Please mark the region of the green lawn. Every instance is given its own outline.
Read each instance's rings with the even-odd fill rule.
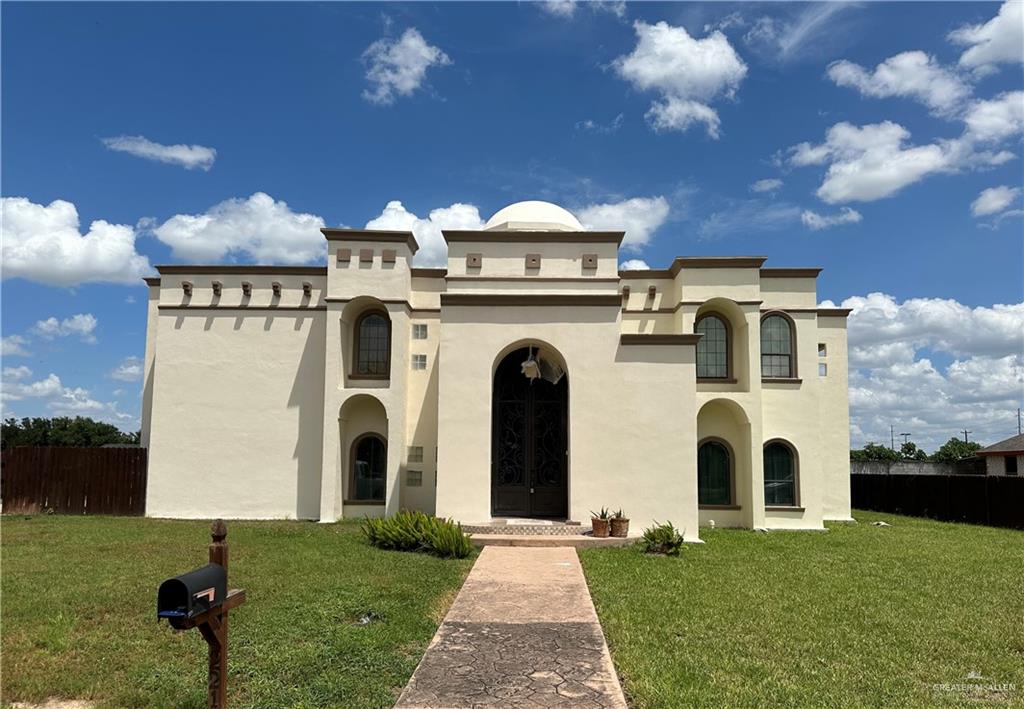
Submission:
[[[0,588],[2,595],[2,701],[39,700],[49,697],[95,699],[108,706],[205,707],[206,649],[198,630],[177,633],[155,619],[155,593],[160,580],[206,563],[210,523],[129,518],[5,516],[2,521]],[[230,692],[233,706],[352,707],[391,706],[414,668],[473,561],[447,561],[420,554],[381,551],[367,546],[354,523],[323,525],[300,522],[229,522],[231,587],[246,587],[249,601],[230,616]],[[369,612],[380,619],[363,627],[356,621]]]
[[[737,530],[702,530],[705,545],[688,545],[680,558],[648,557],[633,549],[592,549],[580,553],[595,603],[626,693],[636,707],[731,706],[938,706],[980,703],[1024,706],[1024,533],[857,511],[858,525],[831,525],[829,533],[759,533]],[[869,523],[883,518],[893,526],[881,529]],[[965,690],[936,685],[972,685]],[[1015,684],[1008,692],[991,686]],[[985,679],[966,680],[973,671]]]

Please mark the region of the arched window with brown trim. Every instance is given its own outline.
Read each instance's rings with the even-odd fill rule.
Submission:
[[[764,447],[763,454],[764,497],[766,506],[798,506],[799,500],[798,458],[795,450],[788,442],[778,439],[767,442]]]
[[[695,326],[695,332],[702,335],[696,346],[696,379],[728,379],[732,377],[731,356],[731,332],[727,319],[716,313],[709,313],[698,317]]]
[[[354,328],[354,344],[352,376],[364,378],[388,378],[390,373],[391,323],[387,313],[381,310],[371,310],[361,314],[356,320]]]
[[[383,437],[375,433],[368,433],[357,437],[353,442],[351,452],[349,499],[355,501],[385,501],[387,450],[387,443]]]
[[[782,313],[769,313],[761,319],[761,370],[762,378],[796,378],[795,335],[795,328],[791,319]]]
[[[698,487],[698,505],[703,506],[732,506],[734,498],[734,479],[733,456],[728,444],[723,440],[711,438],[703,440],[698,447],[698,463],[697,467]]]

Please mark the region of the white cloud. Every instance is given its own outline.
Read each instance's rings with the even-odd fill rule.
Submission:
[[[541,10],[553,16],[565,19],[572,18],[580,5],[579,0],[543,0],[537,4]],[[626,0],[589,0],[583,5],[594,12],[603,11],[612,14],[621,19],[626,15]]]
[[[776,178],[765,178],[757,181],[750,185],[750,190],[757,193],[774,192],[783,186],[783,180]]]
[[[30,381],[33,372],[28,368],[23,366],[14,368],[6,367],[2,370],[2,379],[0,383],[0,407],[4,416],[12,415],[9,406],[10,402],[17,401],[35,400],[55,415],[83,415],[117,424],[128,424],[137,426],[139,422],[132,415],[121,412],[116,402],[103,402],[93,399],[88,390],[80,387],[71,388],[64,385],[58,375],[52,373],[40,380]]]
[[[820,38],[828,38],[833,44],[840,31],[835,25],[834,19],[836,15],[851,7],[852,3],[838,2],[801,4],[799,11],[789,19],[782,19],[769,16],[763,16],[754,21],[753,26],[744,36],[744,43],[760,53],[768,53],[778,61],[783,63],[794,60],[811,50]]]
[[[179,165],[188,169],[200,169],[207,171],[212,167],[216,158],[217,152],[214,148],[198,145],[187,145],[183,144],[165,145],[154,142],[142,136],[130,136],[122,135],[101,139],[105,146],[111,150],[127,153],[141,158],[164,163]]]
[[[6,357],[15,356],[29,356],[30,352],[27,349],[28,340],[22,336],[18,335],[11,335],[0,338],[0,356]]]
[[[20,381],[32,376],[32,370],[26,366],[22,365],[17,367],[4,367],[2,371],[2,377],[3,381]]]
[[[834,226],[856,223],[862,221],[862,215],[854,209],[847,207],[842,207],[838,213],[831,215],[821,215],[810,210],[804,210],[801,215],[801,220],[805,226],[815,231],[833,227]]]
[[[876,66],[872,73],[857,64],[844,60],[834,62],[828,67],[827,74],[837,85],[857,89],[862,95],[876,98],[897,97],[912,98],[926,105],[935,113],[941,115],[950,115],[959,108],[972,92],[970,86],[955,73],[942,67],[936,59],[921,51],[906,51],[891,57]]]
[[[1004,185],[983,190],[971,205],[971,214],[976,217],[993,215],[1002,212],[1019,199],[1022,191],[1020,187],[1012,187]]]
[[[587,119],[579,121],[575,124],[575,129],[578,131],[600,134],[611,134],[617,132],[622,126],[624,119],[624,114],[620,113],[607,124],[603,124],[592,119]]]
[[[963,26],[949,34],[949,39],[956,44],[968,47],[960,57],[959,62],[961,66],[971,69],[977,69],[983,72],[991,71],[995,65],[1002,63],[1018,64],[1024,60],[1024,4],[1017,0],[1006,0],[995,17],[983,24]]]
[[[667,199],[661,196],[647,198],[637,197],[613,203],[592,204],[581,209],[577,213],[581,222],[587,229],[598,230],[625,230],[625,235],[621,246],[627,250],[636,250],[649,242],[652,235],[667,219],[670,209]]]
[[[544,0],[537,5],[545,12],[558,17],[567,18],[574,16],[577,7],[577,0]]]
[[[730,201],[726,207],[712,213],[698,225],[697,236],[701,239],[716,239],[741,234],[753,234],[771,232],[787,229],[799,222],[802,211],[795,205],[759,199]]]
[[[142,379],[143,373],[143,361],[138,357],[130,356],[123,359],[114,370],[110,372],[109,376],[115,380],[126,381],[138,381]]]
[[[379,216],[366,223],[366,229],[413,231],[420,248],[413,260],[419,266],[442,266],[446,264],[447,256],[447,247],[442,234],[442,229],[461,230],[478,230],[483,228],[484,222],[481,218],[477,207],[471,204],[455,203],[448,207],[432,210],[427,218],[423,219],[405,209],[402,202],[395,200],[389,202]]]
[[[48,205],[36,204],[23,197],[8,197],[0,199],[3,278],[23,278],[52,286],[72,286],[92,282],[136,283],[151,270],[148,259],[135,250],[136,233],[132,226],[111,224],[103,220],[94,220],[85,236],[79,232],[79,217],[75,204],[62,200],[55,200]]]
[[[212,262],[242,256],[267,264],[294,264],[323,259],[326,251],[325,240],[320,230],[324,225],[323,219],[316,215],[292,211],[284,201],[276,201],[264,192],[258,192],[245,199],[236,198],[220,202],[201,214],[177,214],[152,230],[155,236],[170,247],[176,258],[201,262]]]
[[[77,314],[59,321],[55,316],[44,320],[37,321],[31,330],[33,334],[48,340],[60,337],[77,336],[83,341],[91,344],[97,342],[94,332],[98,324],[97,319],[91,314]]]
[[[426,77],[427,70],[433,66],[444,66],[452,64],[451,59],[438,47],[430,45],[415,28],[408,28],[399,39],[382,38],[376,41],[365,50],[362,57],[367,66],[366,79],[371,83],[371,88],[364,90],[362,95],[368,102],[380,105],[391,105],[399,97],[408,97],[421,87]]]
[[[1024,91],[1013,91],[1003,93],[993,99],[975,101],[968,107],[964,120],[966,127],[964,140],[970,142],[997,142],[1018,134],[1024,129]]]
[[[62,385],[58,376],[52,373],[43,379],[35,381],[26,381],[32,374],[31,370],[26,367],[4,368],[2,372],[2,389],[0,389],[0,400],[7,401],[17,401],[29,398],[48,398],[59,394],[62,390]]]
[[[971,308],[951,299],[915,298],[900,303],[888,294],[875,293],[846,299],[841,306],[853,309],[848,322],[851,373],[850,378],[851,427],[854,447],[869,441],[888,442],[890,423],[914,434],[914,441],[931,451],[963,428],[973,431],[972,438],[991,443],[1011,435],[1016,422],[1015,413],[1024,395],[1024,303]],[[944,370],[919,351],[924,350],[956,358]],[[826,300],[824,307],[834,306]]]
[[[696,122],[705,124],[709,137],[718,138],[720,122],[716,111],[708,105],[717,98],[733,98],[747,72],[747,67],[723,34],[716,30],[703,39],[692,38],[684,27],[676,27],[663,22],[652,25],[639,21],[633,24],[639,41],[631,54],[618,57],[613,64],[617,73],[640,91],[654,90],[661,94],[661,100],[653,102],[646,116],[656,130],[685,130]]]
[[[624,271],[631,270],[647,270],[651,267],[643,260],[639,259],[630,259],[621,263],[619,268]]]

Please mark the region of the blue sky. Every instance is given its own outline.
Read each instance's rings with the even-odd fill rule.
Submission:
[[[678,255],[765,255],[774,266],[822,266],[818,299],[851,305],[853,442],[878,439],[892,421],[931,447],[966,427],[993,441],[1016,432],[1015,409],[1021,402],[1024,263],[1021,211],[1022,54],[1019,3],[713,4],[562,3],[274,4],[3,4],[2,98],[4,414],[84,413],[134,428],[140,411],[136,360],[144,352],[145,292],[137,278],[149,265],[174,262],[318,262],[318,225],[414,227],[428,261],[441,257],[437,228],[473,225],[509,202],[537,198],[561,203],[592,227],[623,225],[632,249],[622,255],[659,268]]]

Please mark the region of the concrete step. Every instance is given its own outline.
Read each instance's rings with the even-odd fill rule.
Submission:
[[[472,534],[490,534],[536,536],[577,536],[582,534],[584,530],[580,523],[573,524],[558,522],[506,522],[502,521],[493,523],[463,524],[462,528],[464,532]]]
[[[490,532],[486,533],[471,533],[470,537],[473,544],[479,548],[487,546],[524,547],[572,547],[576,548],[593,547],[615,547],[628,546],[636,542],[636,538],[596,538],[590,535],[568,534],[543,535],[539,534],[506,534]],[[464,525],[463,530],[468,531]]]

